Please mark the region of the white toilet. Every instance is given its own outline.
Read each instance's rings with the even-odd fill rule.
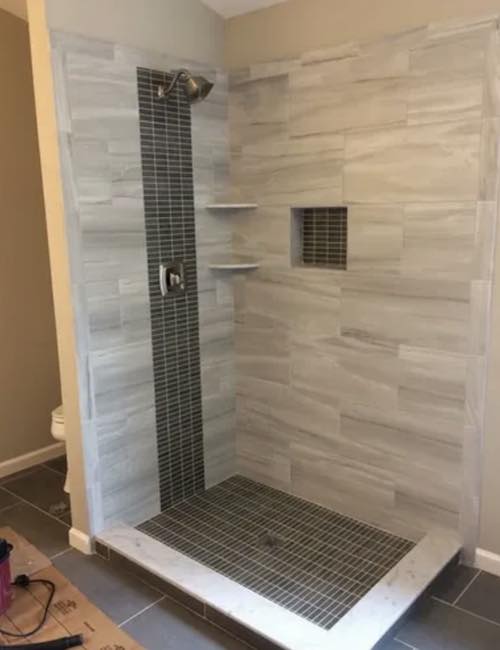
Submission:
[[[62,405],[53,410],[52,415],[51,432],[53,436],[56,440],[61,442],[65,442],[66,438],[65,433],[64,410]],[[64,488],[65,492],[68,493],[70,492],[69,481],[69,476],[67,472]]]

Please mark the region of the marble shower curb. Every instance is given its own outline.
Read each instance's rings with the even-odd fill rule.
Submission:
[[[190,596],[278,646],[288,650],[371,650],[375,645],[405,613],[415,601],[462,548],[457,532],[438,528],[432,530],[330,630],[325,630],[290,612],[194,560],[126,525],[118,525],[96,535],[96,541]]]

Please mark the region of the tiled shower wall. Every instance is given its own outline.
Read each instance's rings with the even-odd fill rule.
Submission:
[[[79,339],[80,392],[95,530],[119,520],[134,524],[159,512],[157,422],[154,394],[152,349],[137,87],[137,66],[166,70],[186,66],[217,82],[208,100],[192,108],[193,155],[199,314],[201,333],[200,347],[206,484],[211,485],[234,473],[233,305],[231,284],[212,276],[207,263],[212,257],[229,252],[231,240],[229,225],[203,208],[224,191],[227,181],[227,83],[225,74],[191,62],[62,33],[53,33],[52,43],[67,226],[74,291],[74,307]]]
[[[460,526],[468,544],[473,545],[478,513],[478,461],[482,429],[488,308],[492,276],[492,256],[497,210],[497,149],[500,112],[497,20],[493,17],[470,24],[431,25],[372,43],[349,43],[342,47],[306,53],[298,59],[252,66],[232,74],[230,90],[232,181],[245,200],[256,200],[260,209],[237,218],[234,228],[234,251],[260,259],[261,269],[238,283],[236,292],[237,414],[237,459],[239,471],[249,477],[415,538],[433,525]],[[347,271],[290,267],[290,207],[348,205]]]

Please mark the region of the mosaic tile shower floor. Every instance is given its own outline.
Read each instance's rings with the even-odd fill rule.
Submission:
[[[235,476],[203,492],[191,497],[138,526],[140,531],[177,550],[287,609],[328,630],[361,599],[375,584],[413,548],[413,542],[395,536],[311,503],[240,476]]]

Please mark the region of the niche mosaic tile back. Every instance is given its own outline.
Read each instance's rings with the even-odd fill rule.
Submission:
[[[158,97],[158,85],[168,85],[171,78],[170,74],[139,67],[137,71],[140,121],[141,150],[144,196],[151,319],[159,465],[160,496],[162,510],[204,489],[203,433],[201,395],[199,328],[191,127],[191,110],[180,81],[168,99]],[[160,288],[160,265],[168,265],[173,262],[182,266],[184,277],[184,289],[162,295]]]
[[[345,269],[347,262],[347,206],[339,207],[323,207],[303,208],[298,211],[301,222],[302,245],[301,247],[302,261],[304,265]]]

